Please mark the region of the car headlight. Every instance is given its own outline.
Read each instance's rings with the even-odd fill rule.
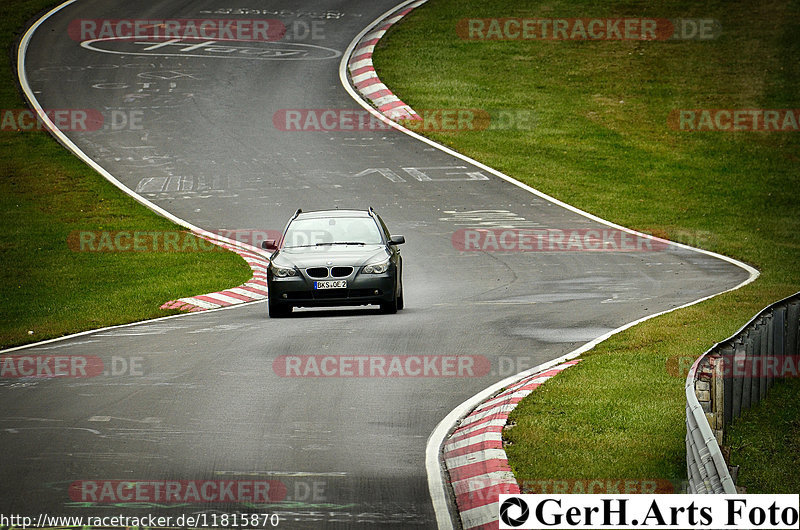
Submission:
[[[283,267],[277,266],[270,262],[270,269],[274,277],[280,278],[291,277],[296,275],[296,270],[293,268]]]
[[[387,259],[381,262],[367,265],[363,268],[363,272],[367,274],[380,274],[384,273],[388,270],[390,261]]]

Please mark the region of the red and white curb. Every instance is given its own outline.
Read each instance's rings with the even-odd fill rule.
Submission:
[[[533,375],[528,376],[485,401],[460,421],[458,426],[450,435],[443,445],[443,456],[455,497],[463,529],[499,529],[498,512],[498,500],[500,494],[520,493],[520,489],[509,465],[503,448],[502,433],[510,413],[521,400],[546,381],[566,369],[578,363],[581,359],[575,359]]]
[[[356,89],[378,109],[383,115],[392,120],[405,119],[422,120],[418,114],[389,90],[387,86],[381,82],[373,66],[372,57],[375,46],[389,28],[418,6],[423,4],[428,0],[418,0],[407,5],[399,11],[394,13],[379,23],[376,29],[364,35],[355,47],[349,59],[348,66],[352,83]]]
[[[261,300],[267,298],[267,268],[269,261],[266,257],[254,251],[249,245],[235,246],[226,239],[217,237],[213,233],[193,231],[194,234],[207,240],[221,247],[234,252],[241,256],[248,264],[253,272],[252,278],[247,282],[239,286],[218,292],[204,294],[169,301],[162,305],[160,309],[175,309],[193,312],[201,311]]]

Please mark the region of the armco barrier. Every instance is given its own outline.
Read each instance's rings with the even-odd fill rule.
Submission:
[[[720,448],[725,436],[726,429],[732,421],[764,397],[776,377],[796,376],[799,346],[800,293],[768,306],[731,337],[715,345],[694,362],[686,379],[686,404],[688,493],[736,493],[735,481]]]

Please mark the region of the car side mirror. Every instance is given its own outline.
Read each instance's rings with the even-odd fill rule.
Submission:
[[[277,249],[277,245],[276,240],[272,239],[267,239],[261,242],[261,248],[265,250],[269,250],[273,251]]]
[[[403,235],[391,235],[389,241],[390,244],[397,245],[405,243],[405,239]]]

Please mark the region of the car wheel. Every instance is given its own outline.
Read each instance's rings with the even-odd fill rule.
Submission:
[[[274,298],[268,297],[268,311],[270,318],[280,318],[288,316],[292,311],[292,307],[289,305],[281,303],[277,301],[273,301]]]

